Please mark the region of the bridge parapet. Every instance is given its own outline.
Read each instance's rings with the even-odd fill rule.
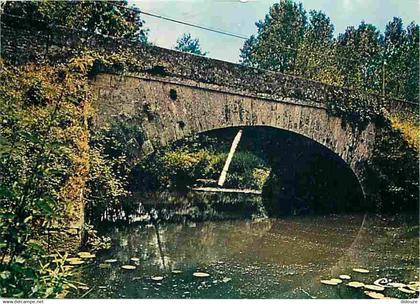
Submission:
[[[113,66],[97,65],[97,71],[121,73],[125,69],[132,73],[148,73],[157,75],[161,77],[170,76],[233,88],[274,99],[291,98],[325,105],[335,111],[349,111],[359,108],[364,108],[373,113],[379,113],[383,109],[392,112],[408,111],[417,113],[419,104],[390,98],[384,99],[381,95],[368,94],[347,88],[336,86],[281,73],[247,67],[237,64],[143,44],[119,38],[102,36],[80,31],[57,27],[46,31],[39,31],[12,27],[2,24],[1,33],[1,57],[11,62],[19,64],[27,62],[64,62],[68,57],[87,49],[94,50],[101,53],[123,53],[132,57],[123,68],[120,63]]]

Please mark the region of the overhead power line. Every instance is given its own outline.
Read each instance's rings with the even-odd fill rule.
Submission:
[[[140,9],[140,14],[142,14],[153,17],[181,24],[188,26],[193,27],[204,30],[220,34],[233,37],[244,40],[248,40],[248,37],[242,36],[238,34],[228,32],[203,26],[190,23],[163,16],[151,13],[141,10]]]
[[[203,26],[191,24],[187,22],[180,21],[170,18],[165,17],[142,11],[138,9],[115,5],[122,8],[134,11],[147,15],[182,24],[199,28],[217,33],[226,35],[245,40],[249,39],[239,35],[218,30],[209,28]],[[62,25],[52,24],[47,23],[45,20],[35,19],[37,18],[31,18],[31,20],[38,21],[57,28],[66,29],[72,31],[85,32],[89,32],[85,30],[76,29],[67,27]],[[290,72],[290,76],[314,82],[323,83],[323,82],[316,80],[304,77],[291,73]],[[120,37],[116,37],[99,33],[91,33],[96,35],[114,39],[121,39]],[[25,19],[24,17],[5,13],[0,13],[3,15],[19,19]],[[390,96],[394,99],[400,102],[408,103],[417,104],[417,103],[397,98]],[[293,50],[297,52],[299,49],[287,46],[280,46],[279,49],[286,49]],[[337,56],[336,53],[334,57],[345,59],[348,61],[356,61],[353,58]],[[278,71],[269,70],[265,69],[258,68],[258,69],[267,71],[277,73]],[[286,75],[287,73],[282,72]],[[325,85],[330,85],[329,83]]]

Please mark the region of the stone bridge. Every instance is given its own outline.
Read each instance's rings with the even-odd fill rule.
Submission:
[[[70,33],[58,30],[46,32],[14,29],[2,26],[2,56],[17,64],[36,61],[61,62],[81,49],[92,49],[102,54],[124,54],[128,61],[111,64],[96,63],[91,79],[92,88],[98,96],[95,106],[97,114],[93,121],[97,127],[103,127],[122,119],[142,127],[146,141],[139,146],[139,155],[149,153],[184,137],[219,128],[246,126],[268,126],[293,132],[311,139],[326,147],[342,158],[350,167],[358,179],[364,192],[369,191],[364,186],[364,166],[371,156],[372,149],[379,132],[374,116],[385,112],[416,110],[416,105],[375,95],[366,95],[346,88],[329,85],[289,75],[245,67],[240,65],[113,38],[94,36],[81,32]],[[370,114],[371,119],[359,124],[346,118],[357,109],[363,109]]]
[[[375,123],[369,123],[363,129],[344,122],[342,118],[330,114],[325,104],[317,102],[286,97],[260,96],[256,92],[238,91],[227,86],[217,85],[173,77],[152,76],[147,74],[123,75],[100,73],[93,78],[92,84],[97,93],[95,126],[104,127],[118,120],[123,119],[140,126],[145,137],[145,141],[138,149],[143,154],[148,154],[177,140],[199,133],[221,128],[245,126],[267,126],[290,131],[307,137],[325,146],[342,158],[352,169],[359,181],[363,180],[363,163],[368,160],[375,140]]]

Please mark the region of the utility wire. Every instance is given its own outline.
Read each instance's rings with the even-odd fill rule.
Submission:
[[[168,21],[188,26],[224,35],[247,41],[250,37],[246,37],[239,34],[211,28],[206,26],[198,25],[183,21],[174,19],[174,18],[164,16],[148,12],[145,11],[139,8],[134,8],[122,6],[123,5],[114,4],[115,6],[120,8],[149,16]],[[334,57],[344,59],[349,62],[357,62],[357,60],[353,58],[346,56],[336,54],[332,56]],[[302,50],[289,46],[276,46],[276,48],[298,52]]]
[[[140,9],[140,14],[142,14],[153,17],[169,21],[180,24],[185,25],[212,32],[232,37],[244,40],[246,40],[249,38],[240,35],[238,34],[228,32],[203,26],[190,23],[163,16],[151,13],[141,10]]]
[[[169,17],[167,17],[149,12],[143,10],[139,8],[128,7],[117,4],[114,4],[114,6],[127,10],[134,11],[132,12],[138,13],[168,21],[184,25],[201,29],[220,34],[225,35],[244,40],[248,40],[248,37],[243,36],[239,34],[229,32],[221,30],[215,29],[205,26],[194,24]]]

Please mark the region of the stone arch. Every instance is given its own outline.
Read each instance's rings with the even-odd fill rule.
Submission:
[[[316,143],[323,147],[338,157],[347,166],[349,170],[351,170],[357,181],[361,190],[362,190],[364,196],[366,196],[365,190],[363,170],[363,163],[362,163],[365,159],[360,160],[360,162],[355,162],[353,167],[351,162],[346,161],[343,157],[333,150],[327,145],[323,143],[319,142],[314,139],[309,137],[306,135],[298,133],[292,130],[283,129],[276,126],[264,125],[251,125],[253,126],[245,125],[232,125],[234,126],[222,127],[203,131],[196,134],[200,134],[220,130],[228,128],[250,128],[248,127],[257,128],[262,128],[267,127],[282,131],[286,131],[297,136],[299,136]],[[170,144],[172,143],[167,143]]]
[[[99,97],[96,106],[97,114],[95,118],[95,124],[99,127],[107,124],[119,117],[127,118],[132,123],[141,125],[145,137],[145,141],[140,149],[141,154],[145,155],[182,138],[216,129],[231,127],[263,126],[286,130],[299,134],[313,140],[329,149],[341,158],[350,166],[358,180],[365,195],[363,164],[369,159],[375,138],[375,126],[371,122],[363,130],[346,123],[342,118],[330,115],[325,105],[312,101],[304,101],[286,98],[279,100],[275,100],[261,96],[253,95],[248,92],[238,92],[210,85],[183,80],[151,77],[147,75],[125,76],[110,74],[99,74],[94,78],[92,83]]]

